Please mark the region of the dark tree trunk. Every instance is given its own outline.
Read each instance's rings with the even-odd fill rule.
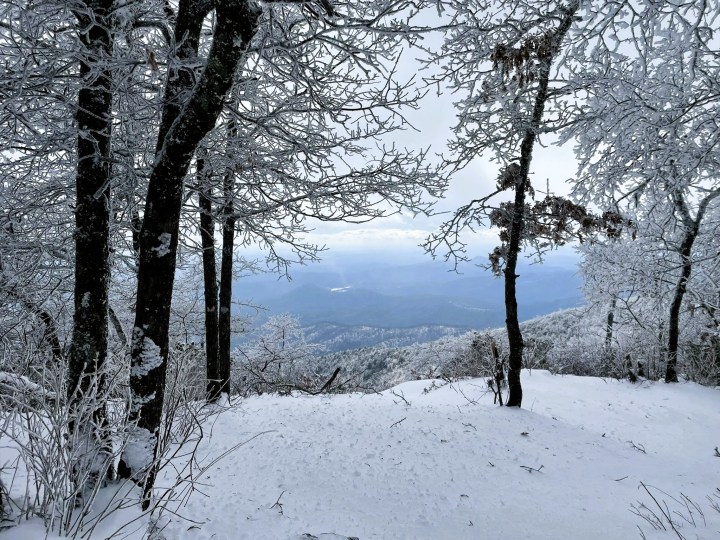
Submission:
[[[611,301],[610,307],[607,316],[606,326],[605,345],[606,352],[609,356],[611,350],[613,335],[613,331],[615,311],[617,302],[617,298],[613,297]]]
[[[200,230],[202,250],[205,312],[206,368],[207,384],[207,398],[209,402],[216,402],[221,392],[220,387],[220,376],[218,368],[218,292],[214,237],[215,221],[213,217],[211,175],[207,169],[208,165],[204,158],[197,158],[198,193],[200,212]]]
[[[79,72],[84,83],[79,92],[76,117],[78,125],[78,163],[76,176],[74,324],[69,354],[69,374],[68,395],[71,400],[88,390],[91,379],[98,372],[106,358],[108,334],[107,318],[109,273],[109,188],[111,169],[109,157],[110,149],[112,101],[110,71],[101,64],[112,55],[113,47],[108,18],[113,6],[113,0],[86,1],[86,9],[77,9],[78,31],[83,48]]]
[[[615,368],[615,359],[612,346],[614,327],[615,312],[617,304],[617,297],[613,296],[611,300],[606,320],[604,352],[603,355],[603,364],[602,368],[605,374],[609,375],[612,374]]]
[[[92,463],[94,451],[100,457],[109,444],[108,435],[103,428],[106,424],[105,406],[101,398],[92,396],[104,389],[103,366],[107,358],[108,335],[108,291],[110,275],[109,258],[109,197],[111,173],[110,159],[112,115],[112,74],[107,63],[113,54],[113,39],[110,20],[113,0],[88,0],[74,9],[81,44],[80,65],[81,85],[76,116],[78,131],[75,214],[75,257],[74,316],[72,337],[68,355],[68,379],[67,394],[70,405],[74,408],[83,400],[95,399],[91,411],[92,419],[71,417],[70,425],[71,443],[87,448],[88,456],[83,456],[84,465],[73,464],[79,474],[90,473],[90,483],[98,482],[101,471],[99,462]],[[90,472],[80,469],[90,466]],[[82,489],[93,489],[88,484]]]
[[[680,314],[683,300],[692,271],[692,248],[699,233],[701,224],[709,204],[716,198],[720,196],[720,190],[712,192],[700,201],[696,215],[693,219],[681,192],[674,192],[672,196],[675,208],[680,215],[681,222],[685,230],[685,235],[678,251],[680,256],[682,265],[681,274],[676,285],[672,303],[670,309],[668,324],[668,343],[665,382],[678,382],[677,371],[677,364],[680,330]]]
[[[665,382],[678,382],[677,371],[677,361],[679,344],[680,328],[680,315],[682,304],[687,288],[687,284],[691,275],[692,267],[691,251],[698,232],[699,227],[691,227],[687,231],[683,242],[680,249],[680,253],[682,264],[682,268],[680,277],[676,285],[670,309],[668,324],[668,343]]]
[[[147,331],[150,323],[138,324],[141,319],[154,322],[151,333],[158,336],[162,336],[162,328],[168,328],[172,287],[158,287],[153,294],[152,274],[140,282],[140,272],[152,266],[151,262],[143,262],[154,253],[150,239],[146,239],[144,225],[155,219],[154,228],[172,221],[173,209],[171,205],[175,199],[180,200],[182,192],[182,180],[175,182],[153,175],[149,189],[143,221],[133,218],[133,245],[138,263],[138,288],[136,296],[136,319],[131,340],[131,387],[132,399],[130,415],[134,419],[139,418],[145,400],[152,406],[151,415],[146,424],[152,427],[156,422],[159,427],[162,410],[163,396],[158,396],[154,389],[156,385],[164,391],[166,368],[165,362],[158,362],[155,370],[138,370],[134,378],[132,367],[141,360],[140,356],[145,346],[143,333]],[[169,65],[161,121],[156,148],[156,160],[163,158],[167,169],[169,155],[162,156],[163,146],[170,128],[181,112],[181,95],[192,91],[195,74],[187,64],[197,57],[202,22],[211,8],[206,2],[197,2],[193,0],[181,0],[178,14],[174,19],[176,48],[173,60]],[[144,471],[150,467],[150,463],[133,463],[127,451],[122,455],[118,468],[118,476],[125,478],[133,477],[138,482],[143,481],[142,472],[149,473],[146,491],[153,482],[152,471]],[[157,444],[157,428],[150,429],[138,423],[138,433],[134,436],[141,444],[143,430],[149,431],[154,440],[147,444]],[[169,270],[174,280],[175,258],[177,239],[171,262],[166,255],[163,262],[172,264],[172,269],[163,268],[165,278]],[[153,319],[152,307],[159,315],[167,311],[166,322]],[[165,344],[165,351],[160,350],[161,358],[167,359],[169,345]],[[167,307],[153,306],[156,301],[167,301]],[[162,216],[166,209],[170,215]],[[142,297],[143,310],[140,303]]]
[[[530,126],[527,130],[521,143],[520,168],[515,187],[515,196],[507,250],[506,264],[504,269],[505,287],[506,326],[509,340],[508,381],[509,394],[506,405],[510,407],[521,407],[523,395],[520,377],[524,345],[521,329],[519,324],[516,291],[518,253],[520,252],[525,221],[525,206],[526,194],[529,187],[529,174],[534,144],[541,124],[548,93],[549,79],[552,62],[572,22],[578,4],[574,4],[571,8],[565,9],[561,23],[554,37],[554,51],[545,58],[540,60],[540,66],[538,72],[538,88],[534,103]]]
[[[112,308],[113,307],[108,306],[108,311],[110,322],[111,322],[121,346],[120,348],[121,350],[127,347],[128,343],[127,338],[123,329],[120,321]]]
[[[231,85],[236,67],[255,32],[259,15],[247,0],[230,0],[216,3],[216,23],[212,45],[202,75],[194,86],[181,87],[181,78],[170,75],[166,89],[166,106],[163,113],[163,126],[168,132],[158,143],[156,160],[149,182],[144,219],[141,232],[136,315],[131,351],[131,398],[130,419],[138,423],[131,436],[129,447],[123,455],[122,473],[143,481],[145,498],[144,507],[148,507],[156,470],[155,460],[162,414],[169,344],[168,331],[175,269],[184,176],[199,142],[213,128],[222,109],[224,98]],[[199,31],[205,13],[196,13],[199,2],[181,1],[177,17],[176,38],[178,43],[187,38],[185,28]],[[177,116],[172,122],[168,119],[173,113]]]
[[[519,323],[516,293],[516,283],[518,275],[516,274],[518,253],[520,249],[520,242],[523,226],[523,213],[525,202],[526,180],[516,185],[515,205],[508,246],[508,251],[504,273],[504,295],[506,314],[506,326],[509,344],[508,373],[507,377],[509,393],[506,406],[515,406],[520,407],[522,402],[522,389],[520,376],[524,343]]]
[[[234,216],[233,195],[234,174],[229,172],[225,175],[223,188],[224,194],[223,223],[222,246],[221,273],[219,299],[219,371],[221,383],[220,392],[230,395],[231,348],[232,284],[233,273],[232,271],[233,263],[234,240],[236,221]]]

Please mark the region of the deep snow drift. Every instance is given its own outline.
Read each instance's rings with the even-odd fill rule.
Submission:
[[[361,539],[583,539],[624,540],[641,537],[639,526],[649,538],[679,538],[671,529],[659,532],[632,511],[662,513],[642,486],[641,481],[672,514],[681,534],[690,539],[720,539],[720,513],[711,506],[720,502],[720,457],[715,457],[715,447],[720,446],[720,391],[689,383],[673,385],[644,382],[640,384],[569,376],[554,376],[539,370],[524,373],[525,409],[497,408],[481,379],[445,385],[439,381],[411,381],[381,394],[289,397],[263,396],[243,400],[216,418],[200,448],[201,456],[209,461],[241,441],[265,432],[215,464],[202,479],[188,503],[177,510],[191,522],[170,515],[162,533],[165,539],[299,539],[305,532],[321,538],[354,537]],[[0,533],[0,539],[41,537],[36,523]],[[694,507],[681,505],[683,495],[698,505],[704,516]]]

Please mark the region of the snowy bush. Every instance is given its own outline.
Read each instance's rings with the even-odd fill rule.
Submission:
[[[98,384],[98,377],[91,381],[82,399],[71,402],[67,399],[67,374],[64,363],[53,363],[19,373],[16,367],[37,365],[37,360],[6,358],[5,367],[16,371],[0,371],[0,529],[14,526],[21,520],[40,518],[48,532],[72,538],[89,538],[95,530],[126,532],[142,528],[150,515],[154,524],[167,512],[184,503],[204,468],[196,456],[196,449],[203,436],[203,425],[223,408],[206,406],[204,398],[204,377],[197,378],[198,361],[201,356],[196,347],[174,349],[172,366],[168,373],[168,385],[157,455],[152,465],[166,480],[155,488],[153,503],[146,511],[141,509],[142,490],[136,484],[141,478],[117,482],[114,473],[122,452],[127,447],[132,425],[127,419],[127,363],[121,358],[109,358],[103,373],[105,384]],[[104,411],[104,417],[98,418],[98,409]]]
[[[166,376],[166,391],[168,395],[177,396],[182,395],[185,402],[200,401],[206,399],[206,355],[201,346],[193,343],[177,343],[170,349],[167,375]]]
[[[686,358],[686,374],[689,379],[710,386],[720,386],[720,335],[702,335],[699,343],[688,344]]]
[[[60,363],[32,373],[33,382],[26,375],[4,372],[0,378],[3,389],[2,409],[0,413],[0,436],[4,465],[0,478],[7,491],[3,502],[8,514],[5,518],[13,521],[33,517],[41,517],[47,530],[72,537],[92,528],[123,504],[121,500],[109,503],[102,509],[95,508],[94,503],[106,479],[111,477],[116,461],[126,442],[127,424],[124,413],[125,405],[114,398],[121,390],[122,378],[113,372],[103,373],[108,384],[99,384],[98,376],[89,382],[83,399],[70,402],[67,398],[65,363]],[[98,409],[104,410],[103,418],[98,417]]]
[[[495,337],[486,331],[485,333],[475,333],[471,342],[457,355],[443,365],[439,372],[441,377],[454,380],[464,378],[478,378],[489,377],[493,375],[495,370],[495,360],[492,355],[492,344],[496,342]],[[501,357],[507,357],[501,353]]]
[[[320,346],[307,343],[302,329],[297,318],[284,314],[269,318],[256,332],[254,337],[247,346],[236,349],[232,377],[233,389],[242,396],[272,392],[287,394],[294,390],[315,391],[320,389],[325,381],[318,368],[316,359],[320,352]]]

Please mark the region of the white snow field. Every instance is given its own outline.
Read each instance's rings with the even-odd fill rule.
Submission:
[[[524,408],[519,410],[496,407],[482,380],[469,380],[427,391],[433,381],[412,381],[380,394],[282,397],[267,395],[241,400],[233,408],[217,416],[200,447],[201,457],[209,461],[238,443],[265,432],[216,463],[200,480],[196,491],[178,512],[190,522],[171,515],[163,523],[162,538],[184,540],[340,538],[377,539],[587,539],[620,540],[643,538],[719,539],[720,531],[720,458],[715,455],[720,442],[720,390],[691,384],[638,383],[551,374],[536,370],[523,373]],[[46,538],[38,523],[29,522],[0,534],[1,540]],[[632,510],[648,515],[669,512],[677,532],[665,520],[659,531]],[[663,509],[659,508],[640,483],[644,483]],[[92,537],[105,538],[106,525]],[[129,537],[142,538],[140,531]]]

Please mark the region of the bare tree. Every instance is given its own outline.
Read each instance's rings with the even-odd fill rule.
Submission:
[[[578,138],[577,154],[582,164],[574,195],[582,201],[615,206],[638,214],[637,222],[651,222],[642,232],[654,236],[674,258],[674,287],[667,308],[666,382],[676,382],[682,308],[695,261],[704,257],[695,245],[707,214],[717,202],[720,191],[717,174],[720,158],[717,151],[719,101],[716,90],[720,76],[710,30],[720,11],[720,6],[712,2],[657,2],[626,11],[624,24],[630,29],[616,34],[618,46],[611,66],[603,68],[603,78],[589,91],[586,108],[593,124],[580,123],[567,133]]]
[[[395,82],[395,70],[401,43],[423,29],[408,24],[415,13],[407,2],[394,0],[372,5],[353,6],[339,21],[324,12],[309,11],[308,5],[274,4],[264,11],[254,43],[239,70],[221,122],[206,140],[201,164],[214,172],[214,213],[222,229],[218,317],[220,386],[226,391],[230,364],[230,328],[233,244],[237,235],[241,244],[257,243],[267,250],[267,263],[283,274],[291,262],[315,261],[321,248],[303,240],[309,218],[327,221],[366,221],[407,207],[414,212],[427,212],[431,205],[423,200],[423,193],[441,193],[445,180],[433,175],[422,151],[416,152],[375,143],[406,126],[402,108],[415,108],[421,95],[409,82]],[[215,248],[207,237],[203,249],[208,290],[216,270],[209,268],[216,260],[208,254]],[[200,193],[201,213],[207,217],[209,199]],[[376,36],[374,40],[366,40],[359,28]],[[215,342],[212,328],[206,334],[207,342]],[[208,315],[208,323],[214,326],[214,318]],[[207,313],[214,311],[209,300]],[[379,19],[372,14],[383,13]]]
[[[163,399],[168,352],[168,328],[175,269],[184,176],[199,142],[214,126],[222,108],[224,98],[231,85],[236,67],[254,34],[259,14],[256,8],[245,0],[220,3],[215,9],[216,21],[211,48],[198,82],[193,85],[193,71],[186,67],[168,77],[161,128],[158,140],[155,163],[150,177],[140,240],[137,303],[131,350],[131,402],[130,418],[138,424],[123,455],[119,472],[126,477],[143,478],[147,507],[155,475],[154,459],[163,412]],[[174,28],[179,58],[183,60],[193,59],[197,52],[199,34],[203,21],[212,7],[210,3],[190,1],[180,2]],[[189,91],[190,95],[180,99],[180,95]]]
[[[5,315],[13,314],[0,329],[3,348],[17,349],[38,323],[45,328],[43,332],[54,336],[52,347],[56,358],[64,357],[66,336],[72,311],[65,308],[68,302],[72,305],[73,233],[73,215],[67,201],[74,191],[73,178],[77,165],[75,154],[77,131],[73,126],[78,94],[78,62],[67,51],[76,49],[76,21],[68,11],[51,2],[31,9],[23,1],[0,5],[0,54],[4,60],[0,84],[0,176],[0,288]]]
[[[77,23],[77,31],[82,48],[79,73],[82,81],[78,96],[77,122],[78,127],[76,193],[75,202],[75,260],[74,319],[72,339],[68,355],[68,397],[71,403],[86,399],[96,384],[100,392],[104,388],[103,369],[108,349],[108,293],[110,277],[110,234],[109,225],[110,217],[109,194],[111,175],[110,157],[112,121],[112,66],[106,61],[113,56],[112,24],[110,18],[113,7],[113,0],[96,0],[82,3],[73,10]],[[108,434],[101,433],[106,423],[104,404],[98,403],[94,423],[80,426],[70,423],[71,431],[78,429],[89,430],[85,437],[88,442],[96,440],[102,445],[109,446]],[[101,432],[93,434],[93,425]]]
[[[321,352],[320,346],[307,343],[298,319],[288,314],[272,316],[256,332],[254,338],[245,346],[238,349],[239,365],[233,370],[236,390],[243,395],[270,392],[288,394],[294,390],[315,391],[321,379],[314,361]]]
[[[504,273],[506,324],[509,340],[508,382],[509,392],[507,406],[520,406],[522,402],[521,374],[523,341],[518,319],[516,289],[518,255],[524,242],[535,240],[528,224],[532,219],[526,208],[526,198],[532,189],[529,177],[534,146],[540,133],[551,131],[563,123],[563,113],[548,121],[544,118],[548,103],[557,112],[558,98],[564,92],[551,87],[552,64],[560,54],[564,39],[573,22],[580,5],[578,1],[541,3],[528,1],[516,1],[511,3],[493,6],[480,2],[448,2],[455,12],[450,33],[437,57],[446,71],[435,82],[448,82],[452,88],[464,91],[465,97],[458,103],[459,117],[450,146],[453,156],[445,162],[452,172],[463,168],[485,151],[490,151],[502,167],[496,192],[461,207],[439,232],[430,237],[425,245],[432,254],[445,247],[448,258],[465,259],[465,246],[460,235],[464,229],[471,228],[491,212],[492,197],[507,188],[515,191],[514,201],[499,206],[492,215],[493,223],[500,226],[503,245],[490,256],[495,269]],[[548,201],[548,206],[561,207],[558,201]],[[571,217],[560,214],[557,219],[567,221]],[[567,210],[574,206],[567,201]]]

